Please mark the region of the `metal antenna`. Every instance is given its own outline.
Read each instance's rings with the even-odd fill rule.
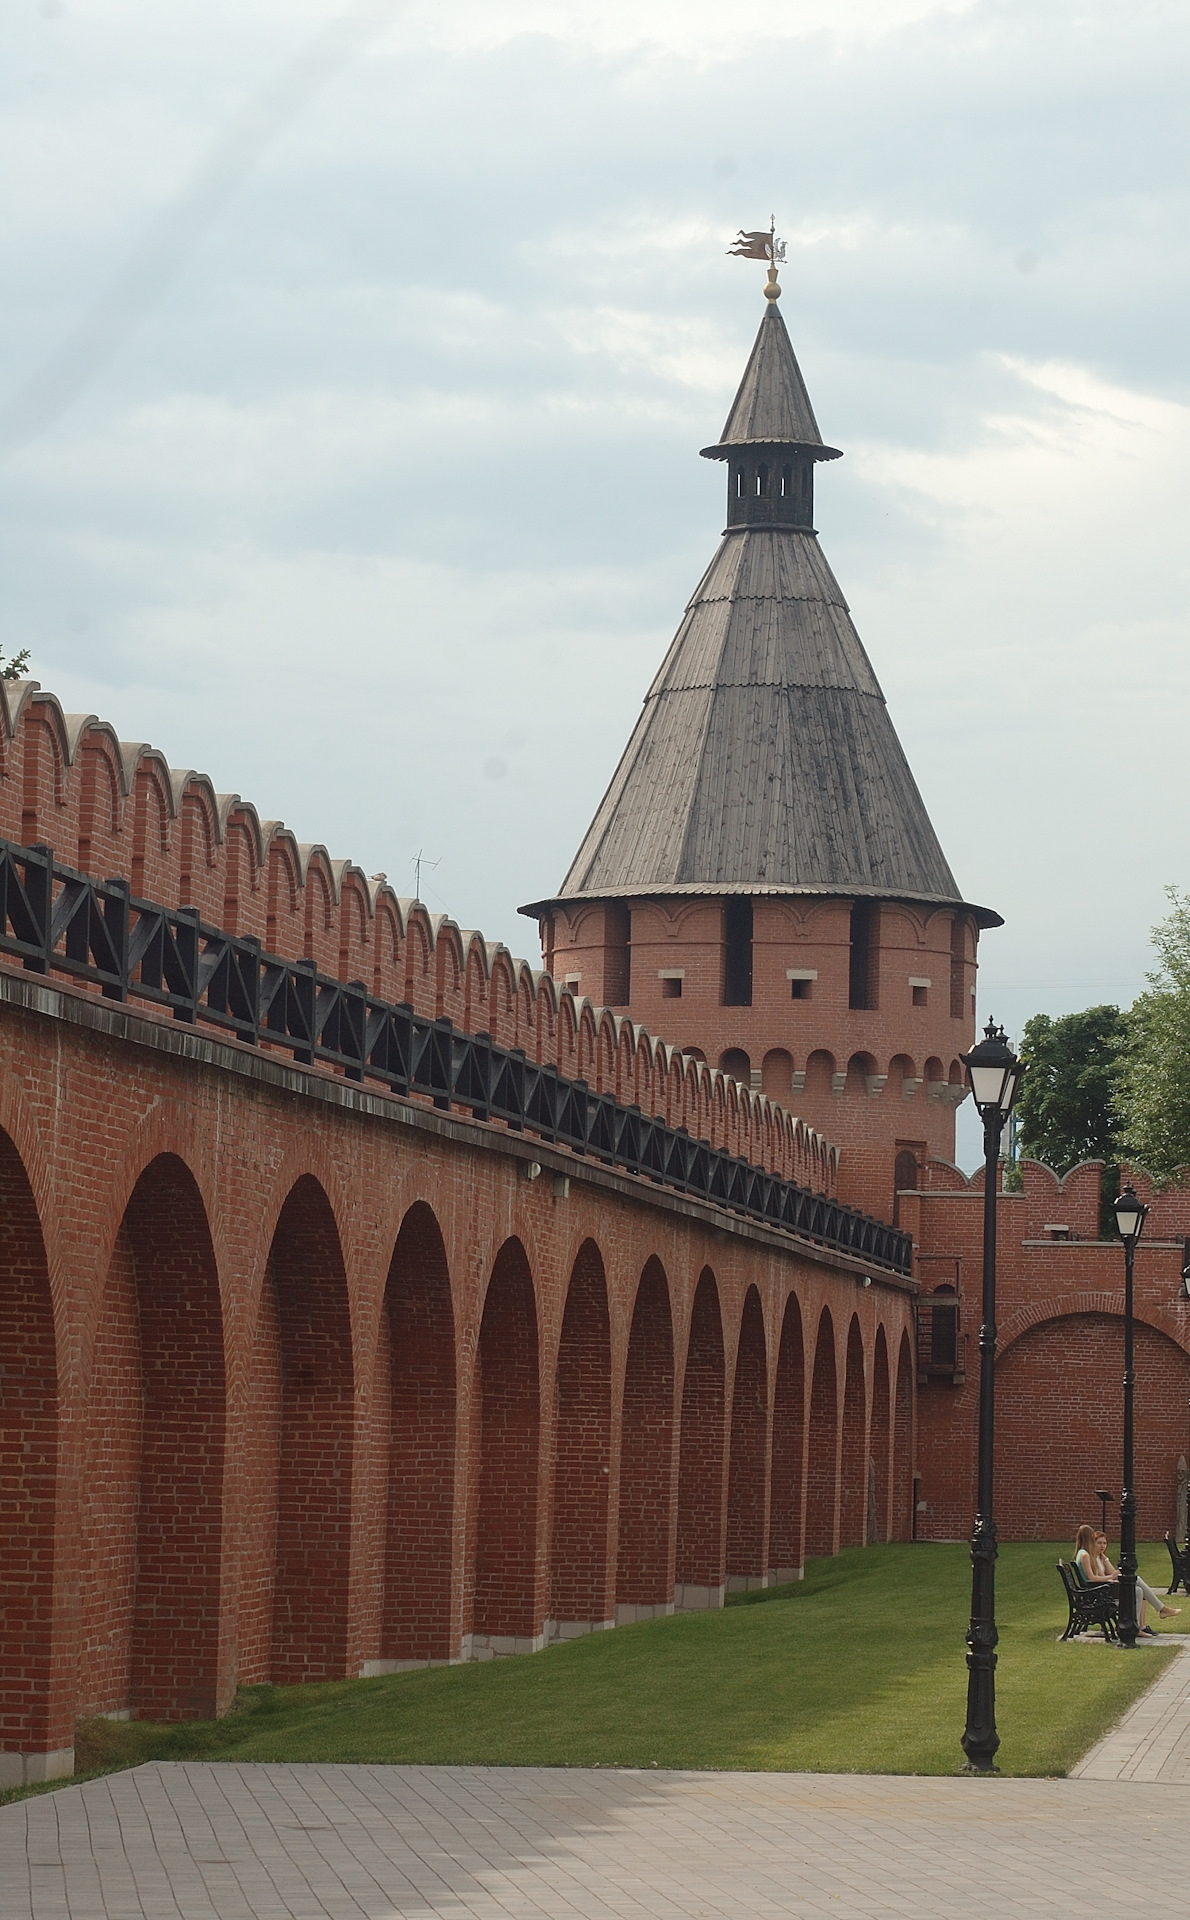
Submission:
[[[418,854],[410,861],[415,867],[415,899],[420,900],[420,876],[423,865],[434,871],[441,862],[441,855],[437,860],[430,861],[425,858],[424,849],[419,848]]]

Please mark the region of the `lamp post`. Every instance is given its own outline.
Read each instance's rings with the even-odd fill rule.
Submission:
[[[1136,1597],[1138,1563],[1136,1553],[1136,1500],[1134,1488],[1134,1363],[1133,1276],[1135,1251],[1148,1211],[1129,1182],[1114,1204],[1117,1225],[1125,1249],[1123,1482],[1120,1521],[1119,1617],[1119,1642],[1124,1649],[1135,1649],[1139,1625]]]
[[[1181,1273],[1182,1284],[1181,1293],[1183,1300],[1190,1304],[1190,1236],[1183,1242],[1183,1261]],[[1185,1487],[1185,1531],[1184,1536],[1186,1553],[1190,1556],[1190,1448],[1187,1449],[1187,1475]]]
[[[977,1505],[971,1544],[972,1584],[971,1616],[967,1636],[968,1693],[966,1726],[961,1743],[966,1755],[966,1771],[986,1774],[994,1771],[999,1739],[995,1719],[996,1624],[994,1598],[996,1531],[993,1515],[994,1457],[996,1211],[999,1153],[1004,1126],[1012,1110],[1024,1068],[1007,1043],[1004,1032],[989,1020],[983,1039],[963,1058],[976,1106],[984,1125],[985,1169],[984,1208]]]

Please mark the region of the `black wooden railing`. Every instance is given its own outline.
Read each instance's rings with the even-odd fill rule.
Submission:
[[[99,986],[104,997],[124,1003],[131,997],[169,1009],[178,1021],[216,1026],[243,1043],[284,1048],[298,1064],[335,1066],[351,1081],[376,1080],[397,1095],[423,1095],[444,1111],[454,1106],[610,1165],[904,1275],[911,1271],[911,1238],[898,1230],[691,1137],[689,1133],[528,1059],[523,1050],[497,1045],[489,1035],[460,1033],[447,1018],[427,1019],[407,1004],[380,1001],[360,981],[345,983],[318,972],[312,960],[286,961],[263,951],[257,938],[231,935],[200,920],[197,909],[169,909],[133,897],[126,880],[96,881],[57,862],[48,846],[21,847],[0,839],[0,952],[37,974],[58,973]]]

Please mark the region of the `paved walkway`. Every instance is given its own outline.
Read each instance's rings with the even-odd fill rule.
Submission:
[[[1072,1778],[1190,1784],[1190,1658],[1185,1651],[1188,1636],[1164,1634],[1163,1640],[1178,1639],[1184,1651],[1170,1664],[1151,1689],[1137,1701],[1115,1728],[1072,1770]]]
[[[784,1920],[784,1916],[827,1916],[837,1920],[1065,1920],[1093,1861],[1098,1906],[1159,1912],[1180,1908],[1184,1893],[1185,1792],[1174,1784],[1091,1779],[1048,1781],[584,1770],[242,1765],[154,1764],[0,1809],[0,1912],[5,1920],[465,1920]]]
[[[1185,1651],[1066,1781],[931,1779],[893,1776],[317,1765],[155,1764],[0,1808],[0,1920],[423,1920],[784,1920],[787,1915],[844,1920],[1066,1920],[1090,1859],[1096,1863],[1096,1904],[1135,1906],[1157,1913],[1183,1901],[1184,1787],[1190,1783],[1190,1656]]]

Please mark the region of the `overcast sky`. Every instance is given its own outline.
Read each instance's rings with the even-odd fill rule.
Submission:
[[[537,958],[534,929],[514,909],[560,882],[723,522],[723,470],[696,458],[721,425],[761,315],[763,269],[724,257],[734,230],[776,217],[789,246],[783,307],[825,437],[847,456],[819,474],[817,521],[961,889],[1007,919],[982,945],[981,1005],[1018,1032],[1027,1015],[1134,997],[1167,882],[1189,885],[1190,709],[1187,123],[1190,12],[1169,0],[933,4],[933,0],[440,0],[440,5],[320,0],[8,0],[1,88],[0,640],[73,710],[93,710],[329,848],[412,891],[412,858],[424,848],[423,898]]]

